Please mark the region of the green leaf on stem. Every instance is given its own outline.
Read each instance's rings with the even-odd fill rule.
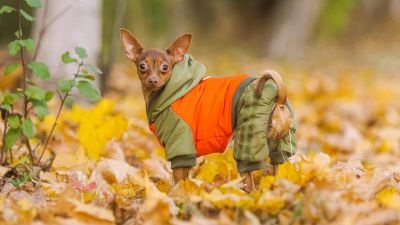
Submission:
[[[84,48],[80,47],[76,47],[75,49],[75,53],[78,55],[80,59],[83,59],[87,57],[88,56],[86,50]]]
[[[11,180],[10,181],[10,182],[14,187],[19,188],[21,183],[19,179],[13,179]]]
[[[45,100],[46,102],[50,101],[53,97],[55,93],[52,91],[47,91],[45,95]]]
[[[61,58],[62,58],[63,63],[67,64],[75,62],[76,64],[77,60],[78,59],[72,58],[70,55],[70,51],[69,53],[68,51],[64,53]]]
[[[21,47],[19,43],[19,40],[15,40],[13,41],[8,44],[9,54],[14,56],[15,55],[17,54]]]
[[[2,104],[1,106],[0,104],[0,108],[5,110],[9,112],[13,111],[12,110],[12,109],[11,105],[6,104]]]
[[[75,85],[75,80],[73,79],[69,80],[59,80],[58,83],[58,87],[60,90],[62,92],[67,93],[65,92],[70,92]]]
[[[20,9],[20,12],[23,17],[29,21],[31,21],[31,22],[35,20],[35,18],[30,15],[22,9]]]
[[[7,124],[12,128],[16,129],[20,127],[21,126],[19,116],[17,115],[9,115],[7,118]]]
[[[13,101],[19,99],[23,98],[23,95],[18,93],[9,93],[5,95],[4,95],[3,99],[3,103],[9,105],[11,105],[15,102]]]
[[[78,75],[79,78],[82,78],[93,81],[95,80],[95,76],[91,75]]]
[[[7,13],[12,13],[10,12],[15,11],[15,8],[11,7],[7,5],[5,5],[1,7],[0,10],[0,14]]]
[[[16,142],[21,133],[21,128],[17,128],[17,129],[12,128],[11,130],[10,128],[6,134],[5,141],[5,148],[8,150],[12,148],[12,147]]]
[[[80,73],[79,74],[79,75],[84,76],[85,75],[89,75],[89,71],[85,69],[81,69]]]
[[[33,86],[36,86],[36,83],[34,81],[27,78],[26,81],[27,83]]]
[[[30,54],[32,52],[34,47],[34,43],[32,39],[28,38],[30,39],[26,39],[20,40],[19,41],[20,46],[25,47]]]
[[[42,1],[40,0],[25,0],[28,5],[34,8],[38,8],[42,7]]]
[[[18,29],[14,34],[18,40],[20,37],[20,30]],[[22,31],[21,29],[21,33],[22,35]]]
[[[33,105],[38,118],[41,121],[43,121],[46,115],[48,115],[49,112],[47,102],[44,100],[31,100],[31,102]]]
[[[22,126],[22,131],[25,136],[29,139],[33,137],[34,137],[36,132],[35,127],[31,119],[29,118],[27,118],[23,121]]]
[[[85,67],[88,71],[94,74],[98,75],[103,73],[99,68],[95,66],[90,64],[86,64]]]
[[[48,68],[46,64],[39,62],[32,62],[28,64],[28,68],[32,70],[35,75],[39,78],[43,80],[49,80],[50,78],[50,73]]]
[[[5,69],[4,72],[4,76],[6,76],[12,73],[18,68],[20,64],[18,63],[13,63],[9,64]]]
[[[39,100],[43,100],[45,99],[46,91],[36,86],[31,86],[33,87],[29,87],[25,92],[26,95],[31,99]]]
[[[89,82],[85,80],[82,80],[78,82],[77,87],[78,89],[80,94],[92,101],[97,101],[101,99],[100,91]]]
[[[4,96],[3,99],[3,103],[8,105],[12,105],[14,100],[13,96],[9,94],[8,94]]]
[[[68,108],[72,108],[74,104],[74,101],[72,97],[68,96],[65,101],[65,106]]]

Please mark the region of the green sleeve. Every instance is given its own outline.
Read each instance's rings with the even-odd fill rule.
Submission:
[[[164,146],[167,158],[167,160],[171,161],[171,168],[184,167],[190,167],[195,166],[196,162],[196,152],[194,140],[191,128],[169,107],[161,113],[155,121],[155,126],[157,135],[162,145]]]
[[[271,164],[280,164],[288,160],[289,157],[293,156],[296,152],[297,141],[296,138],[296,133],[297,125],[295,119],[295,115],[289,102],[287,104],[289,108],[291,115],[293,123],[288,134],[278,141],[278,143],[271,143],[269,157],[270,155]]]

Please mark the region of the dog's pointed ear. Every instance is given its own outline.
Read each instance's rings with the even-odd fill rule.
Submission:
[[[136,39],[129,31],[123,28],[120,28],[120,36],[121,42],[123,46],[126,53],[126,56],[129,60],[134,61],[135,61],[143,49],[139,42]]]
[[[170,45],[167,49],[166,52],[172,56],[173,56],[175,62],[178,62],[182,60],[184,55],[188,50],[191,42],[192,36],[192,34],[184,34],[176,39],[175,42]]]

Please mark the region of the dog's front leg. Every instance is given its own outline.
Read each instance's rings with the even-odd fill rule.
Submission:
[[[181,180],[185,180],[188,176],[189,171],[190,167],[180,167],[176,168],[171,169],[173,170],[173,174],[175,183],[177,183]]]
[[[255,186],[253,178],[251,172],[248,172],[244,173],[240,173],[241,178],[242,177],[244,176],[243,184],[244,184],[243,190],[247,192],[250,192],[255,190]]]

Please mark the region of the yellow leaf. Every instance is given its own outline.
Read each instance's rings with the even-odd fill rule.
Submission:
[[[88,160],[85,154],[84,149],[80,147],[81,148],[76,148],[78,149],[73,151],[75,152],[61,152],[63,151],[58,152],[54,161],[53,166],[56,168],[70,168],[75,166],[84,164],[88,162]]]
[[[94,191],[90,192],[83,192],[83,199],[84,203],[88,203],[92,201],[96,196],[96,192]]]
[[[255,204],[255,209],[259,209],[267,211],[269,213],[274,215],[278,213],[285,205],[285,203],[283,197],[273,194],[270,192],[266,192],[260,197],[256,205]]]
[[[217,174],[217,167],[214,163],[210,162],[206,162],[202,165],[201,166],[199,171],[197,174],[196,178],[200,179],[206,182],[211,183],[214,179]]]
[[[201,165],[196,177],[197,178],[209,183],[215,181],[216,177],[223,178],[222,182],[231,180],[237,177],[237,171],[235,167],[235,163],[233,155],[233,150],[230,148],[222,154],[210,154],[205,157],[205,163]]]
[[[171,216],[171,212],[169,203],[161,199],[151,198],[147,198],[141,206],[139,212],[139,214],[142,220],[145,221],[143,224],[148,225],[152,225],[169,224],[169,221]]]
[[[260,183],[260,188],[266,189],[270,189],[275,181],[275,177],[273,176],[265,176],[261,178]]]
[[[289,162],[286,162],[280,165],[279,166],[278,174],[277,174],[276,178],[281,179],[286,179],[296,184],[299,184],[300,180],[300,172],[296,169],[295,165]]]
[[[128,198],[132,198],[136,196],[136,191],[140,190],[138,189],[140,188],[130,183],[124,182],[126,183],[116,183],[112,185],[112,187],[117,194],[122,196],[123,197]]]
[[[400,209],[400,195],[398,191],[398,190],[393,187],[388,187],[383,190],[379,192],[376,196],[379,203],[385,206],[396,209]]]
[[[104,99],[93,108],[88,110],[82,109],[79,107],[74,107],[72,111],[65,117],[71,120],[78,123],[79,127],[77,132],[81,145],[85,148],[87,156],[91,159],[98,160],[106,143],[113,138],[120,139],[128,127],[128,122],[122,115],[113,113],[114,102]]]
[[[19,200],[18,203],[19,209],[20,209],[24,211],[28,211],[32,209],[33,208],[33,204],[32,202],[27,199],[29,198],[23,198]]]
[[[115,222],[115,219],[113,214],[111,210],[96,206],[82,203],[80,201],[70,198],[72,199],[66,199],[67,201],[75,206],[74,212],[77,213],[86,215],[96,219],[105,221],[110,222]]]
[[[380,142],[380,144],[376,150],[379,153],[389,153],[391,151],[392,147],[391,143],[387,140],[383,140],[381,144]]]

